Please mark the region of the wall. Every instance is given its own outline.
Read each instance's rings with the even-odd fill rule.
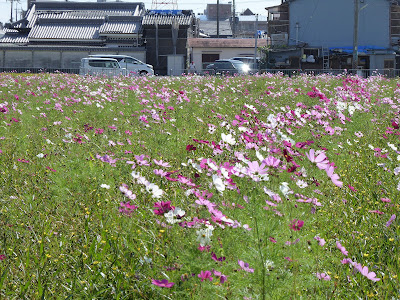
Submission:
[[[341,47],[353,45],[354,9],[354,0],[297,0],[289,3],[289,16],[290,20],[289,45],[295,45],[296,33],[296,21],[299,25],[298,36],[300,42],[304,42],[308,43],[310,47]],[[378,46],[388,48],[390,47],[390,27],[389,23],[390,3],[386,0],[363,0],[363,3],[360,2],[359,26],[359,45],[368,46]]]
[[[59,68],[65,69],[74,68],[79,68],[81,58],[86,57],[91,54],[118,54],[132,56],[146,63],[146,53],[144,48],[140,48],[136,51],[129,50],[127,51],[122,51],[119,49],[106,49],[96,48],[98,49],[83,48],[75,50],[71,48],[61,49],[52,49],[28,47],[25,49],[20,49],[20,47],[5,47],[0,50],[0,67],[7,68],[50,68],[54,69]]]
[[[371,55],[370,58],[370,68],[371,70],[378,69],[384,69],[384,60],[395,60],[395,56],[394,54],[392,55]]]

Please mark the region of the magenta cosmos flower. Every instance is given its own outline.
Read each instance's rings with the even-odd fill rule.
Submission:
[[[304,221],[300,220],[294,219],[289,225],[290,228],[295,231],[300,231],[304,224]]]
[[[153,284],[157,286],[162,287],[170,288],[176,283],[170,282],[169,283],[167,279],[158,280],[152,279],[152,284]]]
[[[211,281],[213,280],[213,277],[211,275],[213,274],[209,271],[207,270],[205,271],[201,271],[200,275],[199,273],[198,275],[199,279],[200,277],[202,282],[203,281],[207,279]]]

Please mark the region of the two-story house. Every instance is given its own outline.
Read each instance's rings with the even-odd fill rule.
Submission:
[[[395,59],[400,37],[400,11],[398,2],[391,0],[358,0],[358,11],[354,0],[282,0],[281,6],[267,7],[268,13],[268,33],[271,38],[272,46],[269,54],[270,66],[278,68],[329,69],[351,69],[354,44],[354,33],[358,32],[357,46],[358,50],[358,65],[365,69],[374,69],[395,68]],[[358,23],[357,28],[355,22],[358,12]]]

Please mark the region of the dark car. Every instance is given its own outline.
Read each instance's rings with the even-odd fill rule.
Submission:
[[[243,74],[247,74],[249,70],[249,66],[241,61],[228,59],[220,59],[222,60],[217,60],[213,63],[207,66],[206,68],[206,72],[208,72],[212,75],[217,74],[236,75]]]

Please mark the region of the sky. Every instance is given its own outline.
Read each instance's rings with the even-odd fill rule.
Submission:
[[[236,12],[240,13],[241,12],[248,8],[254,13],[257,13],[261,15],[266,15],[265,7],[277,5],[281,4],[281,0],[235,0],[236,6]],[[211,3],[216,4],[218,0],[208,0],[204,1],[198,0],[176,0],[178,5],[178,9],[192,9],[196,13],[203,13],[206,7],[206,3]],[[5,23],[10,21],[11,11],[11,0],[0,0],[0,22]],[[27,0],[20,0],[18,1],[14,0],[13,5],[13,18],[15,22],[16,13],[15,12],[15,8],[17,8],[18,15],[18,19],[20,19],[20,11],[27,9]],[[146,9],[152,9],[152,0],[136,1],[131,1],[123,0],[123,2],[143,2]],[[227,4],[232,0],[220,0],[220,4]],[[169,2],[173,0],[155,0],[158,2]],[[97,2],[94,0],[92,0],[88,2]]]

